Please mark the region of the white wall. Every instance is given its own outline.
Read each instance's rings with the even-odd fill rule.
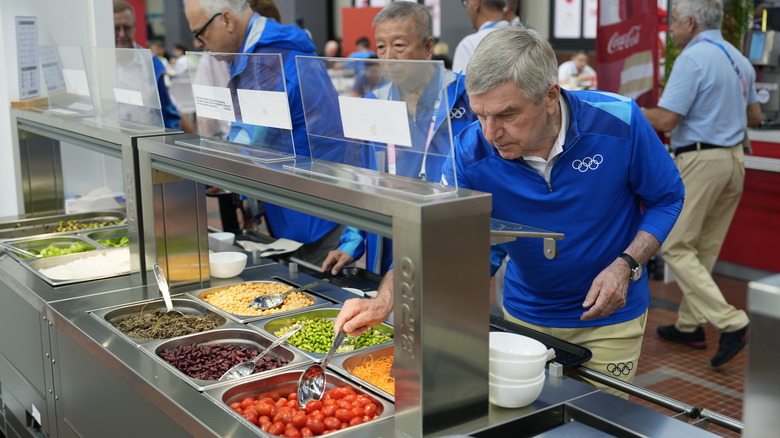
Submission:
[[[40,45],[81,46],[86,53],[90,47],[114,47],[112,2],[107,0],[0,0],[0,59],[5,60],[0,68],[0,217],[23,213],[18,156],[16,148],[12,141],[9,110],[11,101],[19,99],[15,29],[15,16],[34,16],[38,18],[38,37]]]

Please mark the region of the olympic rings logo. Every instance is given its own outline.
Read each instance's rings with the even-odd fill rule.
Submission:
[[[592,157],[586,157],[581,160],[579,159],[573,161],[571,166],[575,169],[583,173],[589,170],[596,170],[603,161],[604,159],[601,154],[597,154]]]
[[[617,364],[612,363],[608,364],[606,368],[608,372],[615,376],[619,376],[622,375],[626,376],[630,374],[634,367],[633,361],[630,361],[626,363],[621,362]]]
[[[458,108],[453,108],[450,112],[450,118],[460,118],[464,116],[466,112],[466,109],[462,107],[456,107]]]

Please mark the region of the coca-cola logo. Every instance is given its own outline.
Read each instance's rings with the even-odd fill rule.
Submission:
[[[620,51],[626,50],[638,44],[640,39],[641,25],[634,25],[626,33],[622,34],[615,32],[610,38],[607,50],[608,53],[613,54]]]

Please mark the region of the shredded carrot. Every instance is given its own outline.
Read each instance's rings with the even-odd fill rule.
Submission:
[[[351,373],[365,381],[393,395],[395,394],[395,380],[390,375],[391,368],[394,359],[393,355],[375,359],[369,355],[370,359],[364,358],[362,362],[350,370]]]

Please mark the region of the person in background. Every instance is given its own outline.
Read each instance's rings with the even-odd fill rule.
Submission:
[[[659,326],[657,332],[662,339],[680,343],[695,349],[706,349],[706,339],[702,325],[709,322],[721,332],[718,351],[710,360],[713,367],[721,366],[735,356],[747,343],[749,320],[745,312],[732,306],[726,301],[711,274],[742,193],[745,174],[743,147],[747,146],[746,127],[761,124],[761,113],[755,86],[755,70],[740,51],[725,40],[720,32],[724,6],[718,0],[679,0],[674,5],[670,28],[676,44],[683,49],[676,60],[657,108],[643,110],[645,115],[655,129],[671,133],[670,145],[686,188],[686,197],[680,218],[662,247],[663,260],[670,269],[683,294],[675,325]]]
[[[266,53],[282,55],[296,156],[307,157],[311,156],[295,56],[316,56],[314,44],[302,29],[293,25],[284,25],[253,12],[246,0],[183,0],[184,9],[196,46],[206,51],[229,53]],[[323,262],[329,250],[337,246],[343,228],[332,222],[293,210],[264,202],[265,212],[269,227],[274,237],[290,239],[305,244],[291,255],[318,266]],[[230,62],[230,74],[229,87],[237,89],[255,89],[263,77],[263,72],[248,68],[249,62]],[[227,138],[231,141],[244,144],[253,144],[256,136],[265,134],[262,129],[239,122],[237,117],[237,122],[232,125]],[[308,85],[320,87],[325,99],[329,92],[321,85],[330,82],[326,75],[319,83]]]
[[[174,57],[173,62],[174,76],[181,76],[188,75],[189,71],[195,69],[197,65],[197,59],[193,56],[187,54],[188,48],[184,43],[179,42],[173,45],[173,53]]]
[[[364,36],[357,39],[356,44],[357,50],[346,57],[356,59],[367,59],[371,57],[376,57],[376,53],[370,50],[370,40]],[[360,62],[347,62],[345,65],[346,68],[353,70],[356,76],[360,75],[363,71],[364,63]]]
[[[534,30],[511,26],[485,36],[466,70],[466,85],[473,111],[480,121],[470,125],[455,137],[455,151],[443,168],[442,182],[493,194],[493,218],[564,233],[557,258],[547,260],[538,239],[522,239],[491,247],[491,253],[509,254],[503,298],[504,317],[510,321],[589,349],[593,357],[583,366],[631,383],[639,359],[650,296],[647,276],[642,275],[642,265],[654,254],[673,226],[683,204],[684,186],[672,159],[634,101],[616,94],[568,91],[561,89],[557,81],[557,60],[551,45]],[[376,298],[353,305],[347,300],[335,324],[348,333],[377,322],[377,316],[387,316],[393,297],[392,278],[388,274]],[[594,384],[606,391],[627,396],[603,385]],[[499,266],[491,262],[491,273]]]
[[[513,26],[518,26],[527,27],[527,24],[520,18],[519,11],[520,6],[519,4],[519,0],[506,0],[506,5],[503,12],[503,19],[509,22]]]
[[[434,44],[432,60],[439,60],[443,61],[446,69],[452,70],[452,60],[449,55],[449,45],[445,42],[439,41]]]
[[[323,56],[325,57],[332,58],[341,57],[341,45],[339,41],[335,40],[328,40],[324,46],[324,51]],[[345,68],[343,62],[337,61],[326,61],[326,65],[329,70],[342,70]]]
[[[498,29],[510,26],[509,22],[503,19],[504,9],[506,5],[505,0],[462,0],[462,4],[466,9],[472,26],[477,32],[463,38],[457,46],[454,53],[452,69],[455,73],[465,72],[467,65],[480,41],[489,33]]]
[[[186,116],[182,116],[174,105],[170,97],[165,81],[165,68],[157,57],[153,55],[152,59],[162,111],[163,121],[165,127],[170,129],[181,130],[187,133],[194,133],[194,125]],[[134,41],[135,33],[135,13],[133,7],[127,2],[123,0],[114,0],[113,3],[115,34],[115,42],[116,48],[143,48]]]
[[[166,74],[170,76],[173,74],[173,69],[167,57],[165,48],[163,44],[159,42],[151,42],[149,47],[153,55],[159,59],[165,69]]]
[[[446,116],[449,111],[452,136],[476,120],[470,108],[463,75],[444,70],[444,84],[439,82],[430,65],[404,64],[404,74],[394,73],[402,70],[399,63],[390,77],[390,82],[374,90],[367,97],[389,100],[405,100],[407,106],[414,152],[396,152],[398,168],[389,172],[409,177],[436,181],[440,179],[442,161],[422,159],[430,152],[442,156],[449,155],[451,148],[450,133],[446,124]],[[379,58],[389,60],[432,60],[434,40],[431,14],[425,6],[411,2],[393,2],[385,7],[378,13],[373,22]],[[365,240],[366,263],[367,269],[380,274],[387,273],[392,261],[392,240],[369,233],[365,233],[352,227],[347,227],[337,250],[332,251],[322,265],[322,270],[337,274],[344,266],[361,257]],[[430,102],[440,99],[442,85],[446,87],[448,107],[441,106],[435,116]]]
[[[281,16],[279,10],[277,6],[273,0],[247,0],[247,1],[252,9],[253,10],[260,15],[274,20],[281,23]]]
[[[389,80],[382,74],[382,69],[378,62],[374,62],[367,61],[360,64],[365,64],[361,74],[356,77],[353,87],[350,91],[350,95],[354,97],[362,97],[371,92],[375,89],[384,84]],[[373,57],[369,57],[368,59],[379,59],[375,54]]]
[[[561,86],[566,89],[596,89],[596,71],[588,65],[588,53],[584,50],[579,50],[572,56],[570,60],[566,61],[559,66],[558,73],[559,82]]]

